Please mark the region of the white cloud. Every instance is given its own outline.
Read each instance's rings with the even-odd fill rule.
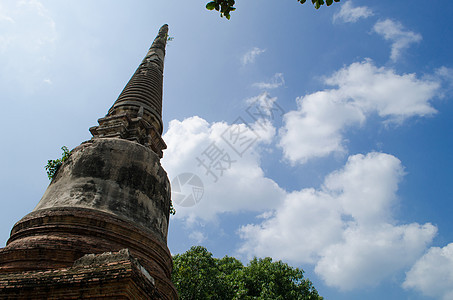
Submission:
[[[282,73],[277,73],[271,78],[270,82],[258,82],[253,84],[253,86],[258,88],[261,89],[274,89],[284,85],[285,83],[284,78]]]
[[[391,50],[391,54],[390,58],[395,62],[401,55],[402,51],[410,46],[411,44],[419,42],[422,40],[422,36],[420,34],[405,30],[401,23],[386,19],[387,20],[377,22],[374,26],[374,31],[384,37],[384,39],[392,42]]]
[[[383,67],[377,68],[370,60],[359,63],[353,63],[348,67],[342,69],[326,80],[328,85],[338,86],[338,91],[343,98],[348,98],[352,101],[365,112],[377,112],[380,117],[386,118],[392,121],[402,121],[410,117],[417,116],[424,116],[432,114],[436,112],[430,102],[435,95],[440,86],[438,82],[428,80],[418,79],[414,73],[400,75],[395,73],[393,69]]]
[[[315,272],[330,286],[334,286],[344,290],[349,290],[366,286],[374,287],[384,280],[390,278],[396,273],[411,266],[432,240],[437,230],[433,225],[429,224],[422,225],[415,223],[397,226],[386,223],[372,227],[356,226],[349,226],[342,234],[343,242],[327,246],[321,253],[321,259],[316,263]]]
[[[298,263],[315,263],[318,259],[318,252],[330,243],[338,241],[341,236],[341,231],[342,224],[339,204],[329,195],[323,192],[312,189],[306,189],[291,193],[286,197],[284,203],[279,206],[271,217],[267,219],[260,224],[249,224],[241,227],[240,232],[240,236],[245,242],[238,251],[249,258],[255,255],[263,257],[270,256],[276,259],[283,259]]]
[[[176,207],[176,218],[182,218],[191,221],[198,219],[213,221],[218,214],[228,212],[255,211],[259,212],[276,207],[284,197],[284,192],[273,180],[266,178],[260,166],[260,157],[259,152],[260,146],[270,142],[275,134],[275,129],[269,121],[255,122],[248,127],[242,123],[234,125],[222,122],[210,123],[199,117],[192,117],[182,121],[174,120],[170,122],[169,128],[163,137],[168,147],[161,162],[169,175],[170,181],[179,174],[188,172],[193,173],[200,177],[204,186],[204,196],[197,205],[190,207]],[[216,150],[223,151],[219,158],[223,157],[219,164],[213,164],[209,172],[203,165],[210,165],[208,154],[213,157]],[[233,143],[236,136],[238,143]],[[226,170],[220,171],[222,165]],[[250,148],[246,144],[250,142]],[[235,135],[240,132],[240,136]],[[230,142],[231,146],[226,141]]]
[[[257,96],[247,99],[246,102],[249,106],[246,110],[248,114],[250,114],[254,119],[273,120],[277,117],[283,116],[284,112],[283,108],[277,103],[277,97],[271,97],[268,92],[264,92]]]
[[[373,14],[372,10],[365,6],[357,7],[352,6],[352,1],[348,1],[340,6],[341,8],[339,12],[333,15],[333,22],[340,21],[347,23],[354,23],[363,18],[367,18],[373,15]]]
[[[365,122],[367,117],[372,114],[378,114],[383,122],[401,123],[409,117],[430,115],[436,112],[430,103],[440,88],[440,83],[429,79],[418,79],[415,74],[408,74],[398,75],[393,69],[376,67],[369,59],[362,62],[354,63],[338,71],[325,80],[326,84],[337,87],[335,89],[325,90],[297,98],[298,109],[284,114],[284,124],[279,133],[281,139],[279,144],[283,149],[285,157],[292,163],[305,163],[308,159],[323,157],[333,153],[345,153],[346,149],[344,136],[344,131],[352,126],[359,126]]]
[[[281,139],[279,145],[283,148],[284,156],[293,163],[297,162],[304,163],[308,160],[313,158],[326,156],[333,152],[345,152],[342,136],[342,129],[353,124],[359,124],[363,122],[365,118],[362,111],[353,104],[342,102],[338,95],[330,91],[325,91],[312,94],[296,100],[299,106],[298,110],[288,112],[284,117],[284,127],[280,129],[280,133]]]
[[[200,231],[194,231],[189,234],[189,238],[193,240],[196,244],[200,244],[207,239],[206,235]]]
[[[435,80],[439,80],[443,82],[446,87],[448,93],[452,91],[451,90],[453,87],[453,70],[452,68],[448,68],[444,66],[441,67],[436,70],[436,71],[434,76]],[[444,96],[446,95],[441,95]]]
[[[451,85],[453,82],[453,69],[443,66],[439,68],[438,68],[435,73],[438,77],[449,82]]]
[[[436,247],[430,248],[428,252],[419,259],[407,273],[405,282],[403,283],[403,287],[407,289],[414,289],[420,291],[425,295],[440,299],[449,300],[453,299],[453,242],[442,248]]]
[[[244,54],[241,60],[243,65],[249,64],[250,63],[254,63],[257,56],[265,52],[266,51],[265,49],[261,49],[257,47],[255,47],[252,49]]]
[[[373,152],[365,156],[360,154],[349,157],[348,161],[344,168],[339,171],[335,171],[326,177],[323,188],[335,197],[340,203],[343,209],[343,213],[349,215],[355,220],[363,225],[368,224],[373,224],[391,221],[391,206],[395,201],[395,196],[398,188],[398,184],[404,173],[401,163],[396,157],[386,154]]]
[[[258,224],[250,224],[242,227],[239,231],[244,242],[239,252],[247,256],[269,256],[297,263],[310,263],[315,265],[315,271],[328,285],[346,289],[375,285],[383,280],[408,267],[417,259],[432,240],[437,230],[432,224],[421,225],[416,223],[404,225],[394,225],[398,222],[392,219],[392,208],[396,201],[397,186],[404,173],[401,162],[393,156],[381,153],[370,153],[366,155],[355,155],[350,157],[344,168],[327,176],[321,190],[305,189],[288,194],[283,203],[270,214],[264,214],[265,220]]]

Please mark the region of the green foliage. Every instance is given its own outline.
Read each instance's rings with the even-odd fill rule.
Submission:
[[[340,2],[340,0],[325,0],[327,1],[321,0],[312,0],[312,4],[314,4],[315,8],[318,9],[323,5],[326,4],[328,6],[332,5],[334,1],[335,2]],[[302,4],[303,4],[307,1],[305,0],[296,0]]]
[[[48,160],[48,162],[44,169],[46,169],[49,180],[52,180],[56,174],[56,173],[60,167],[63,163],[65,161],[69,158],[70,154],[70,152],[66,146],[61,147],[61,148],[63,151],[62,156],[60,159],[52,160]]]
[[[170,201],[170,208],[169,212],[171,215],[175,215],[176,211],[173,205],[172,201]]]
[[[267,257],[263,259],[253,258],[247,267],[243,269],[240,279],[241,286],[238,292],[238,299],[300,299],[308,300],[309,299],[322,299],[314,288],[311,282],[303,277],[303,270],[292,267],[280,261],[272,262],[271,258]]]
[[[215,258],[213,258],[211,253],[207,251],[204,247],[198,246],[192,248],[183,254],[174,256],[174,264],[172,276],[172,280],[177,288],[181,300],[188,299],[222,299],[220,276],[220,271],[217,266]]]
[[[206,8],[209,10],[213,10],[220,11],[220,13],[221,17],[225,16],[229,21],[230,17],[230,12],[231,12],[237,9],[236,8],[232,6],[235,4],[235,0],[214,0],[206,4]],[[319,9],[322,5],[326,4],[328,6],[332,5],[334,1],[335,2],[340,2],[340,0],[311,0],[316,9]],[[302,4],[303,4],[307,1],[305,0],[296,0]]]
[[[237,258],[226,256],[220,259],[213,258],[211,253],[201,246],[194,246],[186,252],[173,257],[174,266],[172,275],[172,279],[178,291],[181,300],[190,299],[214,299],[255,300],[273,299],[290,300],[294,299],[309,300],[322,300],[318,293],[309,280],[303,277],[303,270],[292,267],[280,261],[274,262],[269,257],[262,259],[253,258],[246,267]]]
[[[230,17],[230,12],[236,10],[236,8],[232,6],[235,4],[235,0],[215,0],[206,4],[206,8],[209,10],[213,10],[220,11],[220,13],[221,17],[225,16],[229,21]]]

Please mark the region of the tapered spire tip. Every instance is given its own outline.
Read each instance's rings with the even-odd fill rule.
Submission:
[[[168,37],[168,25],[166,24],[164,24],[160,29],[157,36],[154,40],[150,48],[150,51],[157,48],[162,50],[165,51],[166,44]]]
[[[168,25],[164,24],[160,29],[147,54],[140,65],[108,112],[107,116],[98,120],[100,126],[95,126],[89,129],[94,138],[111,137],[117,137],[125,139],[132,140],[149,147],[162,158],[162,150],[167,148],[161,136],[163,131],[162,112],[163,74],[166,42],[168,38]]]

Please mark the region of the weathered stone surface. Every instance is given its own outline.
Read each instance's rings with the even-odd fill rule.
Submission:
[[[105,252],[101,254],[87,254],[80,258],[75,261],[72,268],[90,268],[114,265],[123,262],[130,262],[137,270],[141,272],[144,277],[150,282],[151,282],[153,287],[155,286],[155,281],[153,277],[149,273],[140,263],[137,259],[132,256],[129,249],[125,248],[117,252]]]
[[[99,254],[87,254],[82,257],[78,259],[74,262],[73,267],[86,267],[103,265],[115,262],[127,260],[131,260],[138,264],[139,264],[131,255],[129,249],[125,248],[117,252],[106,252]]]
[[[6,247],[0,250],[0,274],[5,273],[20,272],[38,270],[49,270],[73,266],[74,261],[89,253],[97,254],[129,248],[130,254],[137,258],[155,280],[155,286],[165,299],[177,299],[177,293],[170,280],[172,265],[172,259],[166,244],[160,241],[154,233],[123,218],[118,217],[113,214],[86,208],[64,207],[38,210],[27,215],[14,226]]]
[[[41,271],[35,271],[0,274],[0,291],[1,299],[167,299],[155,288],[154,280],[133,256],[132,257],[126,248],[119,252],[105,253],[98,255],[90,254],[75,262],[73,267]]]
[[[34,211],[55,207],[80,207],[94,209],[114,214],[127,219],[152,231],[165,243],[167,237],[170,203],[170,184],[165,171],[160,164],[159,157],[150,149],[134,142],[120,139],[108,138],[104,139],[94,139],[84,143],[73,150],[68,160],[62,165],[40,201]]]

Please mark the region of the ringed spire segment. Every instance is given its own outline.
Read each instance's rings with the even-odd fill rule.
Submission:
[[[134,141],[149,147],[161,157],[166,146],[161,137],[163,131],[162,112],[163,84],[163,76],[165,52],[166,44],[168,36],[168,25],[164,24],[160,29],[157,35],[143,60],[105,117],[98,120],[99,126],[90,128],[93,138],[116,137]]]

